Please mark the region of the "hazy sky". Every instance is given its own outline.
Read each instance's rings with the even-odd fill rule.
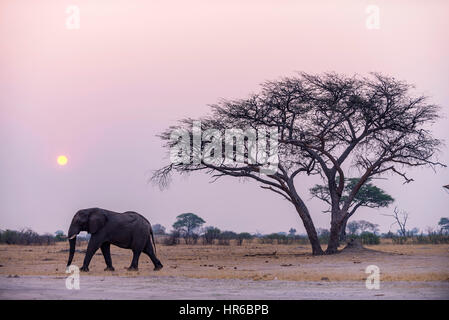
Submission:
[[[328,71],[365,75],[374,70],[415,84],[417,93],[428,95],[434,103],[441,105],[447,117],[449,109],[449,82],[448,1],[375,0],[331,1],[291,1],[273,0],[223,1],[57,0],[51,1],[3,0],[0,6],[0,229],[30,227],[41,233],[67,229],[73,215],[77,209],[96,206],[118,211],[133,210],[144,214],[151,222],[170,227],[180,213],[193,212],[204,218],[208,224],[224,229],[263,233],[285,231],[292,227],[304,233],[303,225],[293,207],[276,194],[261,189],[254,183],[241,183],[229,177],[210,185],[208,176],[198,174],[185,178],[176,178],[168,190],[162,191],[146,182],[152,171],[169,161],[156,134],[182,117],[197,117],[207,113],[208,105],[222,98],[240,98],[257,91],[261,82],[302,71],[317,73]],[[410,212],[410,227],[436,226],[440,217],[448,216],[449,196],[441,186],[449,183],[448,169],[420,169],[408,171],[416,181],[405,186],[398,177],[375,182],[393,196],[398,207]],[[392,219],[381,214],[391,213],[394,207],[382,210],[364,209],[353,217],[379,223],[382,231],[388,231]],[[325,208],[317,199],[307,201],[317,227],[329,227],[329,216],[320,212]],[[380,30],[371,30],[366,27],[367,5],[377,5],[380,10]],[[67,29],[67,5],[77,5],[80,10],[80,29]],[[448,141],[449,133],[446,117],[433,127],[436,136]],[[296,183],[303,195],[317,180],[303,179]],[[68,157],[67,166],[58,166],[56,159],[61,153]],[[449,152],[445,147],[439,160],[449,164]]]

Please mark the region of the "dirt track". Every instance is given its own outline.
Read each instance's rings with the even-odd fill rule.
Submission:
[[[81,275],[80,282],[80,290],[70,290],[66,289],[64,277],[36,276],[27,276],[15,278],[0,277],[0,299],[449,299],[449,282],[382,282],[380,290],[370,290],[366,289],[364,282],[309,282],[287,281],[258,281],[231,279],[196,279],[181,277],[139,277],[85,276]]]

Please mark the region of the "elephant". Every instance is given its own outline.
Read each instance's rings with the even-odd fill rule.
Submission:
[[[76,237],[81,231],[86,231],[91,234],[83,264],[80,270],[85,272],[90,271],[88,267],[91,260],[96,251],[100,248],[104,257],[106,265],[105,271],[114,271],[111,258],[110,249],[110,245],[112,244],[122,248],[130,249],[134,252],[131,264],[128,270],[133,271],[137,271],[139,258],[142,252],[146,253],[149,257],[154,265],[154,271],[160,270],[163,266],[156,256],[156,248],[153,231],[150,222],[144,217],[136,212],[130,211],[119,213],[99,208],[89,208],[80,210],[75,214],[70,225],[67,237],[70,245],[69,255],[67,267],[71,265],[75,251]]]

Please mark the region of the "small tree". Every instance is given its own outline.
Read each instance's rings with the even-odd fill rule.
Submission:
[[[407,236],[414,237],[416,237],[419,233],[419,229],[415,227],[412,229],[407,231]]]
[[[352,221],[347,224],[347,228],[349,232],[350,235],[356,235],[360,227],[358,222],[356,221]]]
[[[250,233],[246,232],[242,232],[237,235],[237,243],[240,247],[242,245],[244,240],[247,240],[252,239],[252,235]]]
[[[160,224],[156,224],[152,226],[153,231],[155,235],[165,235],[166,233],[166,228]]]
[[[370,232],[374,234],[378,233],[378,227],[379,225],[371,223],[371,222],[363,220],[358,220],[360,221],[352,221],[348,223],[347,227],[351,235],[354,235],[359,233]]]
[[[221,232],[221,230],[215,227],[209,226],[211,227],[207,227],[204,233],[204,240],[206,244],[213,244],[214,242],[214,240],[218,239]]]
[[[235,239],[237,239],[237,235],[235,232],[231,231],[223,231],[219,236],[219,244],[222,245],[228,245],[230,244],[230,240]]]
[[[317,231],[319,239],[321,243],[327,243],[329,240],[330,235],[330,231],[328,229],[324,228],[317,228]]]
[[[169,235],[169,236],[164,239],[164,244],[167,245],[175,245],[179,244],[179,240],[180,236],[181,236],[179,231],[175,229]]]
[[[360,207],[376,208],[387,207],[395,200],[383,190],[372,184],[368,178],[366,183],[360,187],[348,209],[349,211],[343,222],[341,230],[340,240],[346,240],[346,228],[348,221]],[[332,202],[328,186],[322,185],[316,185],[309,190],[313,196],[327,203],[331,208]],[[359,182],[360,178],[348,178],[346,182],[342,196],[340,200],[343,204],[347,199],[349,195],[355,186]],[[330,208],[324,212],[331,212]],[[352,227],[355,227],[354,223]],[[357,226],[362,227],[363,225]]]
[[[295,228],[290,228],[289,233],[289,235],[290,237],[294,237],[297,231]]]
[[[374,233],[366,231],[362,232],[361,231],[360,237],[362,244],[372,245],[379,244],[380,242],[380,237]]]
[[[184,213],[182,214],[177,216],[177,220],[173,225],[173,229],[177,230],[183,234],[186,239],[186,240],[191,238],[194,236],[194,232],[204,224],[205,222],[203,219],[196,215],[192,213]]]
[[[399,211],[397,207],[395,207],[394,212],[394,213],[390,215],[386,215],[386,216],[390,216],[394,218],[395,222],[392,223],[392,225],[398,224],[399,228],[398,232],[400,236],[406,238],[407,236],[407,232],[406,225],[409,217],[409,213],[405,211]]]
[[[66,241],[66,237],[63,231],[62,230],[58,230],[55,232],[55,236],[54,238],[56,242]]]
[[[439,227],[440,225],[440,230],[443,232],[448,232],[449,230],[449,218],[443,217],[442,217],[438,223]]]
[[[379,224],[374,224],[368,221],[362,220],[361,220],[359,221],[358,222],[360,226],[360,229],[362,233],[365,232],[370,232],[376,234],[378,231]]]

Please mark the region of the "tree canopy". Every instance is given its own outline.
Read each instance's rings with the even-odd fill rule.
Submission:
[[[447,231],[445,232],[449,231],[449,218],[443,217],[442,217],[438,223],[438,224],[440,227],[442,231]]]
[[[190,236],[194,233],[195,230],[202,226],[205,222],[203,219],[195,214],[191,213],[184,213],[177,216],[177,221],[173,224],[173,228],[180,231],[184,233],[185,235]]]
[[[374,185],[369,181],[372,179],[367,179],[367,181],[362,185],[353,199],[349,208],[351,216],[359,207],[379,208],[382,207],[388,207],[395,200],[383,190]],[[313,196],[325,202],[330,205],[332,205],[329,187],[325,185],[316,185],[309,190]],[[346,183],[340,200],[342,204],[346,201],[355,185],[359,182],[359,178],[349,178],[345,181]]]

